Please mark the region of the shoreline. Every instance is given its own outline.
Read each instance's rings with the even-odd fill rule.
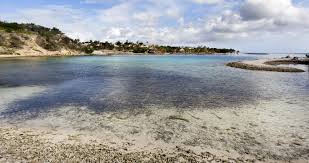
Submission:
[[[37,57],[67,57],[86,56],[119,56],[123,55],[130,56],[204,56],[223,55],[233,55],[235,54],[227,53],[207,53],[203,54],[187,53],[163,54],[158,54],[144,53],[140,53],[122,52],[116,52],[112,53],[96,54],[78,54],[60,55],[0,55],[0,58],[18,58]]]
[[[299,64],[309,65],[309,59],[305,58],[294,60],[296,59],[261,59],[250,61],[245,61],[231,62],[226,64],[226,66],[242,69],[249,70],[258,71],[262,71],[281,72],[286,72],[297,73],[306,72],[305,70],[298,68],[281,66],[281,65],[290,64],[296,65]]]

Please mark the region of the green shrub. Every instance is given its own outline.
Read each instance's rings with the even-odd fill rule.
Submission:
[[[13,48],[23,48],[21,47],[25,44],[24,43],[18,36],[12,35],[10,39],[10,47]]]
[[[9,28],[4,30],[6,31],[4,32],[11,33],[13,32],[13,30]]]
[[[0,33],[0,46],[4,46],[5,44],[5,39]]]
[[[133,49],[133,53],[145,53],[149,50],[146,48],[140,47],[136,47]]]
[[[36,38],[36,43],[43,48],[50,51],[56,51],[60,49],[55,42],[48,38],[47,39],[39,36]]]
[[[91,54],[95,51],[90,47],[85,47],[81,50],[87,54]]]

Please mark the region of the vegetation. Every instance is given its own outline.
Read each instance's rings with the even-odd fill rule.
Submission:
[[[157,54],[167,54],[165,53],[172,54],[203,54],[224,53],[234,53],[238,52],[233,49],[226,49],[210,48],[205,46],[193,47],[181,47],[173,46],[153,45],[145,45],[144,43],[140,42],[131,42],[127,41],[123,42],[118,41],[115,43],[104,42],[94,41],[91,41],[82,43],[83,44],[89,46],[94,50],[114,50],[126,52],[140,53]]]
[[[237,52],[233,49],[224,49],[210,48],[205,46],[193,47],[164,46],[162,45],[147,45],[141,42],[128,42],[130,41],[121,42],[119,41],[115,43],[95,41],[89,40],[91,41],[83,42],[77,39],[72,39],[64,35],[59,29],[55,28],[48,28],[30,23],[31,24],[24,24],[12,23],[4,22],[0,21],[0,31],[12,34],[20,34],[18,33],[27,34],[35,34],[38,36],[35,41],[38,45],[47,50],[52,51],[57,51],[63,48],[71,49],[89,54],[97,50],[113,50],[125,52],[139,53],[156,54],[174,54],[178,53],[183,54],[201,54],[224,53],[233,53]],[[0,46],[8,45],[11,48],[22,48],[23,42],[17,37],[11,37],[10,44],[4,44],[4,39],[0,34]]]
[[[0,46],[4,46],[5,39],[1,34],[0,37]]]
[[[22,48],[23,43],[24,44],[18,36],[14,35],[10,38],[10,48],[15,48],[19,49]]]

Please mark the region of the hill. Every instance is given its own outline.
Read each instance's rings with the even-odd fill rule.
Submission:
[[[48,28],[38,25],[32,24],[25,24],[11,23],[0,21],[0,55],[10,55],[31,56],[68,55],[101,54],[111,53],[112,54],[123,53],[134,54],[132,53],[155,54],[172,54],[176,53],[187,54],[202,54],[225,53],[235,53],[235,49],[224,49],[210,48],[205,46],[197,47],[181,47],[173,46],[151,45],[147,45],[141,42],[121,42],[119,41],[115,43],[95,41],[79,42],[81,40],[69,38],[57,28]]]
[[[87,49],[87,46],[83,46],[78,40],[74,40],[64,35],[60,30],[56,28],[52,28],[52,29],[33,24],[22,24],[12,23],[0,22],[0,55],[34,55],[34,56],[39,55],[71,55],[76,54],[87,53],[92,52]]]

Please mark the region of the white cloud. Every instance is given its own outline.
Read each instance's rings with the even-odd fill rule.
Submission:
[[[200,4],[220,4],[224,2],[224,0],[192,0],[192,2]]]
[[[105,3],[113,3],[111,2],[115,3],[118,3],[124,0],[82,0],[81,3],[86,4],[90,4]]]
[[[294,5],[293,4],[291,0],[247,0],[241,8],[240,10],[240,14],[244,20],[249,20],[247,21],[254,20],[252,21],[257,20],[264,19],[273,20],[275,24],[279,26],[282,25],[294,25],[292,24],[301,25],[308,25],[309,23],[308,21],[303,21],[305,20],[309,20],[309,9],[307,8],[298,7]]]
[[[264,39],[280,41],[284,43],[284,37],[289,38],[293,38],[300,37],[301,40],[306,40],[304,33],[308,33],[309,23],[309,9],[294,3],[290,0],[252,0],[238,1],[204,0],[192,0],[182,1],[172,0],[168,1],[164,0],[148,0],[144,1],[138,0],[127,1],[123,0],[119,0],[118,2],[108,7],[93,10],[73,8],[69,6],[47,6],[39,8],[32,8],[24,9],[10,15],[6,14],[2,14],[5,19],[20,22],[31,22],[50,27],[57,26],[69,36],[83,40],[96,39],[103,41],[131,40],[132,41],[148,41],[152,43],[180,45],[198,45],[205,44],[233,46],[235,48],[246,49],[244,41],[251,42],[255,42],[259,44],[267,43],[266,48],[271,44]],[[201,7],[197,17],[193,17],[193,10],[185,5],[189,2],[201,4],[215,4],[222,3],[222,10],[215,10],[208,15],[208,11],[213,7],[218,8],[221,4],[216,6],[198,5]],[[88,0],[82,2],[93,3],[102,3],[109,2],[109,0]],[[282,38],[277,40],[268,38]],[[295,42],[292,46],[298,46]]]
[[[99,20],[103,22],[115,25],[128,23],[128,22],[132,21],[130,19],[130,15],[132,14],[133,10],[133,4],[129,3],[121,3],[121,4],[114,6],[111,8],[101,10],[97,12]]]

